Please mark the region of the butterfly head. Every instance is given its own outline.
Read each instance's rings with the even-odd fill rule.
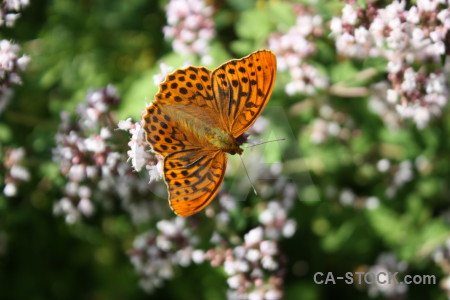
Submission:
[[[232,155],[238,154],[241,155],[243,151],[243,149],[238,146],[234,148],[233,148],[228,151],[226,151]]]
[[[242,154],[243,150],[240,146],[241,146],[241,143],[231,135],[229,135],[227,140],[225,141],[220,141],[222,142],[220,146],[220,147],[223,151],[228,153],[232,155],[239,154],[239,155]]]
[[[206,135],[208,140],[210,144],[225,152],[232,154],[232,155],[237,154],[241,154],[244,150],[240,147],[242,143],[235,138],[234,138],[232,134],[218,128],[205,128]]]
[[[244,133],[242,134],[236,138],[236,140],[239,144],[240,145],[241,145],[248,142],[248,134],[246,133]]]

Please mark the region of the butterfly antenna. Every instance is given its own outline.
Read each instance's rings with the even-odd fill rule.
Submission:
[[[255,195],[259,195],[258,194],[253,184],[253,183],[250,178],[246,167],[243,160],[241,155],[239,155],[242,164],[244,169],[249,181],[250,182],[252,187],[255,194]]]
[[[244,147],[245,148],[250,148],[264,144],[272,142],[283,141],[288,139],[286,138],[279,138],[281,139],[277,139],[263,142],[248,146]]]

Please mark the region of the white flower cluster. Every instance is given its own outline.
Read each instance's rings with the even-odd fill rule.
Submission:
[[[27,68],[30,58],[25,55],[20,56],[19,53],[20,49],[19,45],[13,43],[3,38],[0,42],[0,114],[7,106],[13,94],[11,86],[21,84],[21,79],[18,72],[24,71]],[[14,26],[15,22],[20,15],[18,11],[25,7],[29,4],[29,0],[3,0],[0,5],[0,26],[6,25],[8,27]]]
[[[176,266],[188,267],[192,262],[199,264],[204,261],[204,255],[203,251],[194,248],[198,241],[192,234],[186,225],[186,218],[177,217],[172,220],[163,220],[158,222],[156,226],[158,231],[150,231],[137,237],[134,241],[132,250],[130,252],[130,259],[136,270],[142,277],[140,281],[140,285],[146,292],[151,293],[154,289],[163,285],[165,280],[173,279]]]
[[[337,196],[339,201],[343,206],[350,206],[357,209],[366,209],[370,210],[375,209],[379,207],[380,201],[378,197],[374,196],[364,196],[356,195],[352,189],[348,187],[343,188],[339,193],[338,196],[335,187],[329,187],[326,191],[328,197],[333,198]]]
[[[166,15],[168,25],[163,28],[165,38],[173,40],[172,44],[174,51],[183,54],[192,53],[199,56],[202,60],[202,63],[207,64],[211,63],[211,57],[207,56],[209,49],[209,44],[216,34],[212,17],[214,10],[212,6],[208,5],[206,1],[202,0],[170,0],[166,8]]]
[[[282,277],[284,270],[280,263],[280,258],[281,254],[276,241],[265,238],[265,230],[260,225],[245,234],[243,244],[230,249],[217,248],[207,251],[206,256],[213,266],[223,265],[225,273],[229,276],[227,282],[230,289],[228,292],[228,299],[261,299],[274,300],[281,299],[283,295],[281,288],[283,281]]]
[[[343,55],[361,58],[383,56],[389,60],[388,69],[391,74],[399,72],[403,64],[431,59],[438,63],[440,55],[445,54],[445,36],[450,27],[450,12],[440,0],[418,0],[416,5],[406,9],[405,1],[395,1],[383,8],[378,9],[370,7],[364,11],[348,4],[343,8],[341,17],[333,17],[330,26],[331,30],[336,39],[336,48]],[[367,25],[360,20],[362,13],[372,21]],[[425,22],[431,27],[426,28],[419,25]],[[426,21],[434,20],[435,24]]]
[[[4,179],[5,183],[3,190],[3,194],[8,197],[12,197],[17,195],[18,191],[18,186],[21,182],[30,180],[30,174],[27,168],[23,166],[23,160],[25,156],[25,150],[22,148],[9,148],[5,151],[3,160],[5,169],[6,170]]]
[[[264,227],[264,232],[266,237],[273,240],[278,240],[282,238],[289,238],[293,236],[296,230],[296,221],[293,219],[288,219],[287,215],[290,207],[284,207],[277,201],[269,201],[266,208],[259,214],[259,221]]]
[[[61,172],[68,180],[64,189],[64,196],[54,206],[54,214],[65,216],[67,224],[79,221],[83,217],[88,217],[93,215],[95,211],[94,199],[101,199],[102,205],[109,206],[114,205],[114,200],[118,199],[125,210],[129,212],[134,222],[138,223],[148,220],[153,213],[157,214],[159,210],[156,203],[148,200],[148,181],[138,175],[127,162],[125,146],[127,139],[126,134],[115,130],[116,122],[113,118],[111,111],[118,104],[119,100],[115,88],[109,84],[108,88],[91,91],[86,98],[86,104],[79,105],[77,109],[78,118],[75,122],[66,111],[61,114],[62,120],[59,130],[55,138],[57,144],[53,151],[53,158],[59,164]],[[133,154],[134,165],[142,167],[141,154],[148,154],[142,150],[143,144],[133,143],[138,139],[143,139],[139,123],[133,123],[129,120],[120,122],[119,127],[130,132],[134,137],[129,144],[132,148],[128,154]],[[157,159],[153,157],[153,165],[157,165]],[[156,174],[155,170],[150,174]]]
[[[124,130],[130,132],[131,138],[128,144],[130,150],[127,151],[127,154],[132,163],[134,170],[138,172],[142,170],[145,167],[148,172],[150,182],[161,180],[163,175],[163,158],[155,153],[151,150],[147,141],[146,142],[145,133],[141,126],[143,121],[134,123],[130,118],[124,121],[120,121],[118,125],[119,129]]]
[[[432,253],[432,258],[436,264],[440,267],[445,277],[441,280],[440,285],[443,290],[446,291],[447,295],[450,295],[450,238],[448,238],[445,242],[440,245],[441,246],[436,247]]]
[[[419,129],[424,129],[431,120],[433,116],[437,116],[441,114],[441,110],[445,105],[447,101],[448,90],[446,86],[444,73],[436,74],[432,72],[428,78],[421,77],[420,81],[427,80],[424,87],[422,83],[420,88],[425,88],[425,93],[419,102],[415,102],[405,105],[399,103],[402,96],[394,89],[390,87],[388,82],[384,81],[375,84],[371,87],[372,95],[369,101],[369,109],[380,116],[385,124],[390,128],[397,129],[402,119],[412,119]],[[412,81],[417,77],[418,73],[409,68],[405,72],[405,79],[401,84],[403,88],[417,94],[417,85],[418,81]]]
[[[414,71],[411,67],[405,70],[405,76],[401,84],[401,88],[408,93],[415,95],[418,90],[425,89],[425,93],[422,95],[418,95],[415,102],[409,103],[403,102],[395,106],[397,112],[402,119],[412,119],[418,128],[421,129],[425,128],[433,117],[440,115],[443,107],[447,104],[449,93],[448,87],[446,82],[448,74],[443,72],[430,73],[428,77],[422,78],[419,76],[419,72]],[[397,99],[402,98],[401,93],[398,92],[398,89],[388,89],[386,99],[392,103]]]
[[[306,59],[315,53],[316,49],[315,45],[311,42],[310,38],[322,35],[322,18],[318,15],[311,15],[302,5],[296,5],[296,24],[284,34],[279,33],[275,33],[270,36],[268,41],[269,47],[277,56],[277,66],[280,71],[288,70],[292,80],[286,85],[285,90],[288,95],[300,93],[310,95],[315,94],[317,89],[325,89],[328,85],[328,79],[324,76],[314,67],[306,62]]]
[[[20,14],[17,12],[29,5],[29,0],[3,0],[0,7],[0,26],[6,25],[8,27],[13,27]]]
[[[92,203],[93,191],[86,181],[98,179],[104,177],[105,181],[99,186],[109,188],[108,178],[119,172],[124,173],[128,171],[128,165],[120,162],[120,153],[112,152],[110,148],[111,130],[104,121],[105,116],[111,104],[116,104],[118,100],[114,86],[110,86],[106,89],[91,91],[86,98],[86,105],[78,105],[77,112],[80,118],[76,125],[72,122],[67,112],[61,112],[62,121],[59,132],[55,137],[57,145],[53,152],[54,160],[59,163],[61,171],[69,180],[64,189],[65,196],[55,203],[53,212],[57,215],[65,215],[66,223],[74,223],[82,216],[90,217],[95,211]]]
[[[400,125],[402,119],[397,112],[396,108],[398,101],[398,94],[390,88],[390,84],[386,81],[381,81],[371,86],[372,95],[371,96],[368,103],[368,106],[371,111],[379,116],[387,127],[391,129],[398,129]]]
[[[315,144],[320,144],[325,143],[331,139],[348,140],[351,136],[355,127],[353,119],[350,116],[336,110],[328,104],[324,104],[320,106],[319,113],[319,117],[315,119],[309,127],[310,135],[311,142]]]
[[[167,75],[173,71],[174,71],[174,68],[165,64],[166,63],[161,62],[160,65],[160,73],[154,75],[153,78],[154,84],[155,86],[159,86],[165,79]]]
[[[408,266],[406,262],[398,261],[395,255],[391,253],[381,253],[377,259],[376,264],[369,268],[368,272],[375,274],[379,274],[383,272],[387,274],[401,273],[406,271]],[[400,284],[394,280],[387,281],[383,284],[375,280],[375,284],[368,285],[368,294],[372,297],[376,297],[380,295],[380,294],[387,298],[391,299],[396,298],[400,299],[404,296],[407,291],[408,286],[404,284]],[[397,279],[400,280],[399,276]]]
[[[391,87],[387,89],[384,98],[387,104],[380,104],[379,96],[372,100],[371,108],[377,113],[389,124],[393,122],[391,114],[387,117],[379,113],[393,107],[402,119],[412,119],[420,130],[425,128],[434,115],[439,115],[448,98],[449,93],[446,81],[448,74],[448,68],[434,66],[429,70],[422,68],[417,71],[412,66],[417,63],[424,63],[441,65],[441,56],[446,53],[446,36],[450,29],[450,11],[446,2],[441,0],[419,0],[407,10],[405,1],[395,1],[383,8],[377,9],[369,4],[367,9],[358,9],[348,3],[342,10],[342,16],[333,18],[330,25],[332,33],[336,40],[336,48],[341,54],[351,57],[361,58],[374,57],[383,57],[388,61],[387,66]]]
[[[27,55],[19,56],[20,47],[18,45],[11,42],[7,40],[0,40],[0,113],[5,109],[9,102],[12,96],[13,92],[11,88],[12,85],[17,85],[21,84],[21,79],[18,73],[24,71],[27,67],[30,59]]]
[[[89,129],[98,128],[100,122],[104,122],[107,115],[106,113],[111,110],[111,108],[119,103],[119,99],[116,88],[110,84],[104,89],[93,90],[88,93],[86,97],[86,104],[82,104],[77,107],[77,113],[80,118],[80,124],[82,129],[89,130]],[[103,138],[108,138],[111,136],[109,134]]]
[[[412,161],[408,160],[403,161],[397,164],[392,164],[389,159],[383,158],[377,162],[377,168],[380,173],[388,174],[390,183],[386,191],[386,196],[389,198],[393,198],[397,194],[398,190],[404,186],[407,183],[413,180],[415,175],[415,170],[414,165]],[[415,168],[420,169],[426,162],[426,157],[421,156],[416,159],[415,164]]]
[[[279,183],[274,184],[283,186],[286,191],[281,202],[273,200],[268,202],[259,214],[258,220],[260,225],[245,234],[243,243],[233,248],[224,248],[221,246],[208,250],[205,257],[210,261],[212,266],[223,266],[225,272],[229,277],[227,281],[229,287],[228,296],[229,299],[281,299],[283,295],[281,287],[285,268],[281,253],[278,248],[278,241],[283,238],[291,238],[295,233],[297,225],[295,220],[289,219],[287,215],[294,203],[295,191],[289,191],[292,187],[286,184]],[[235,203],[227,193],[220,198],[223,203],[227,197],[229,203],[226,205],[235,210]],[[212,242],[218,245],[226,244],[217,233],[213,237]]]
[[[385,197],[391,199],[395,197],[400,189],[413,180],[415,176],[415,172],[422,172],[426,173],[429,168],[430,164],[427,158],[423,156],[418,156],[414,162],[410,160],[401,161],[400,163],[392,163],[388,158],[383,158],[376,162],[375,166],[378,171],[388,182],[388,186],[385,192]],[[326,195],[331,198],[338,198],[339,202],[344,206],[351,206],[357,208],[374,209],[379,208],[380,200],[377,196],[369,195],[370,196],[362,195],[358,195],[349,187],[344,188],[339,191],[334,187],[329,186],[326,191]]]

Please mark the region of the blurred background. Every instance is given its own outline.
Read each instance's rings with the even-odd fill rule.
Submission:
[[[448,118],[450,19],[449,2],[436,0],[390,1],[161,0],[97,1],[44,0],[2,0],[0,15],[0,234],[0,299],[221,299],[446,299],[450,297],[450,185],[450,122]],[[230,59],[244,57],[259,49],[270,49],[277,57],[278,75],[270,103],[249,132],[252,140],[288,139],[244,150],[243,159],[259,194],[254,196],[237,157],[230,157],[225,181],[217,197],[206,210],[190,218],[175,217],[167,203],[160,161],[142,141],[140,118],[143,110],[151,102],[166,74],[189,65],[204,66],[213,69]],[[398,272],[398,280],[414,275],[416,284],[358,282],[357,272]],[[318,284],[313,278],[325,280],[329,271],[335,277],[352,274],[354,281],[332,280]]]

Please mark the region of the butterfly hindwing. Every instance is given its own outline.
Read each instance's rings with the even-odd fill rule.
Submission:
[[[227,129],[231,132],[234,137],[238,137],[250,127],[261,113],[269,99],[274,85],[276,73],[276,58],[272,52],[265,50],[261,50],[239,60],[232,60],[222,65],[213,71],[212,78],[214,96],[218,104],[222,118],[226,120]]]
[[[188,216],[201,210],[210,203],[217,193],[223,180],[225,172],[227,160],[226,153],[219,151],[185,151],[173,153],[166,157],[164,161],[164,168],[165,180],[169,190],[169,201],[171,207],[177,215],[184,216]]]

